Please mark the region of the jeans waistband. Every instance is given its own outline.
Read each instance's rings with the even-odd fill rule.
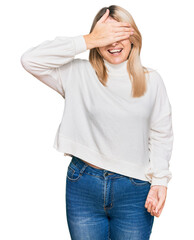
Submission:
[[[85,171],[91,174],[100,176],[104,177],[102,176],[110,176],[108,175],[112,176],[123,177],[127,177],[125,176],[120,174],[104,169],[98,169],[91,166],[90,166],[79,158],[75,156],[72,156],[72,160],[71,161],[74,165],[80,169],[82,169],[85,165]]]

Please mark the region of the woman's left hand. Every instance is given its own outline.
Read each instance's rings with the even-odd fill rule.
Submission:
[[[161,213],[164,206],[167,194],[167,188],[166,186],[158,185],[154,185],[150,188],[145,204],[145,208],[147,208],[147,211],[151,213],[152,217],[153,216],[159,217]]]

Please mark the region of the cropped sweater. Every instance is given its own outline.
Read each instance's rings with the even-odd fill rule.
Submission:
[[[150,182],[153,185],[162,185],[167,187],[172,175],[169,167],[173,144],[172,114],[171,107],[164,82],[158,71],[148,67],[149,72],[146,76],[147,90],[143,96],[136,98],[131,97],[131,82],[127,70],[127,60],[119,64],[112,64],[104,59],[104,63],[108,72],[108,77],[107,88],[99,80],[96,73],[89,60],[74,57],[88,49],[83,35],[78,35],[73,37],[59,36],[52,40],[48,40],[43,42],[37,46],[29,48],[21,57],[21,63],[24,69],[42,82],[56,91],[62,96],[65,102],[63,115],[55,136],[53,147],[58,151],[70,156],[74,155],[88,162],[101,168],[131,177]]]

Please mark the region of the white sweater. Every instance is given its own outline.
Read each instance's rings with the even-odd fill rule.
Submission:
[[[167,186],[172,176],[169,166],[173,144],[172,116],[171,107],[164,83],[159,73],[155,70],[148,68],[150,74],[146,74],[148,83],[148,90],[144,96],[137,98],[131,97],[131,84],[126,67],[127,61],[116,65],[108,62],[104,60],[105,64],[109,71],[109,75],[107,87],[104,87],[97,77],[96,73],[89,61],[85,59],[75,58],[76,55],[87,50],[86,42],[82,34],[74,37],[57,36],[54,40],[48,40],[43,42],[39,45],[28,49],[21,57],[21,62],[24,68],[35,77],[59,93],[65,99],[65,106],[63,116],[56,133],[53,147],[60,152],[66,153],[64,155],[74,155],[84,160],[101,168],[121,174],[126,176],[148,181],[153,185],[160,185]]]

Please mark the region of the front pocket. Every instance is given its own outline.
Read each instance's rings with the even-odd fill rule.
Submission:
[[[149,181],[142,180],[135,178],[129,177],[129,178],[132,183],[133,184],[139,186],[146,185],[150,184]]]
[[[67,179],[69,179],[69,180],[74,182],[77,181],[83,176],[85,168],[86,168],[86,165],[84,165],[81,169],[77,166],[72,163],[72,161],[71,161],[68,167],[67,172]]]

